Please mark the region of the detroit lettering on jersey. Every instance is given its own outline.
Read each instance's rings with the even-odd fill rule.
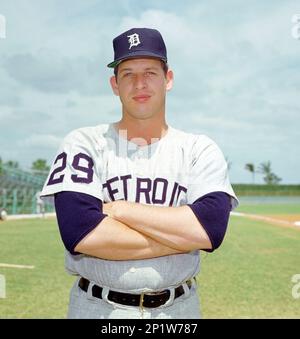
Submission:
[[[155,178],[153,181],[149,178],[135,178],[136,182],[136,187],[135,202],[145,202],[148,204],[159,204],[172,206],[177,204],[181,193],[185,194],[187,192],[187,188],[181,185],[176,182],[174,184],[170,184],[167,179],[161,178]],[[128,193],[129,181],[133,179],[131,175],[125,175],[125,176],[110,178],[104,185],[103,183],[103,188],[106,189],[111,200],[112,201],[123,199],[128,201]],[[169,200],[167,201],[167,192],[171,192]],[[120,193],[117,187],[121,187],[121,191]]]
[[[159,139],[153,139],[151,144],[147,145],[145,140],[138,138],[127,140],[127,131],[123,130],[118,133],[114,126],[110,124],[84,128],[73,131],[65,138],[60,147],[41,195],[50,195],[62,191],[74,191],[92,195],[105,202],[123,199],[134,202],[167,206],[180,206],[194,201],[205,194],[215,191],[225,191],[234,198],[235,196],[232,190],[227,174],[227,165],[222,153],[214,142],[205,136],[186,133],[169,127],[166,135]]]
[[[131,174],[120,176],[116,176],[107,180],[99,189],[103,189],[111,200],[109,201],[122,200],[128,200],[128,194],[129,188],[133,186],[131,182],[135,179],[135,202],[145,202],[148,204],[159,204],[173,206],[178,200],[181,193],[187,193],[187,188],[176,182],[171,185],[166,178],[156,178],[153,180],[150,178],[133,178]],[[69,178],[75,183],[93,184],[94,170],[93,171],[94,164],[93,160],[87,155],[83,153],[79,153],[74,156],[71,166],[81,174],[72,174]],[[61,164],[51,172],[47,185],[49,186],[61,183],[64,181],[65,177],[64,170],[66,169],[68,156],[65,152],[63,152],[57,156],[55,163],[61,160]],[[171,192],[169,202],[166,201],[168,192]],[[79,165],[81,159],[84,160],[81,165]]]

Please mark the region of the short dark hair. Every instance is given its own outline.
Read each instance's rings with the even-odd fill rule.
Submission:
[[[169,67],[167,63],[162,60],[161,61],[162,68],[163,70],[165,75],[167,74]],[[117,65],[114,69],[114,74],[117,79],[119,65]]]

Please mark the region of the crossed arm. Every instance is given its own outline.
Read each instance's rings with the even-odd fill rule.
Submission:
[[[206,232],[192,211],[188,206],[174,207],[164,207],[152,206],[121,200],[103,204],[103,213],[108,214],[98,226],[80,241],[75,248],[75,251],[105,259],[118,260],[143,259],[188,252],[197,249],[210,249],[212,246]]]

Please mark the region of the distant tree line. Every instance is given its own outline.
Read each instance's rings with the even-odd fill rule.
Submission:
[[[267,161],[260,164],[257,169],[253,163],[247,163],[244,168],[251,173],[252,177],[252,183],[255,184],[255,174],[262,174],[264,182],[268,185],[277,185],[282,179],[273,172],[271,168],[271,162]],[[47,174],[50,169],[50,167],[45,159],[40,159],[40,158],[32,162],[31,168],[31,172],[37,175],[43,175]],[[19,169],[19,162],[10,160],[4,163],[0,156],[0,176],[3,171],[2,165],[12,168]],[[232,162],[226,157],[227,166],[229,171],[232,165]]]
[[[47,174],[50,169],[50,166],[48,165],[46,160],[42,159],[38,159],[34,161],[33,160],[30,170],[33,174],[39,175],[43,175]],[[3,170],[3,165],[10,168],[15,169],[20,169],[20,166],[18,162],[10,160],[5,162],[2,161],[1,156],[0,158],[0,174],[2,174]]]

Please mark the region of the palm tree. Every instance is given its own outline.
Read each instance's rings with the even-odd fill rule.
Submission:
[[[271,163],[269,160],[268,162],[262,163],[260,164],[259,169],[259,173],[262,173],[264,176],[264,180],[267,185],[275,185],[279,183],[282,179],[275,174],[271,171]]]
[[[4,164],[8,167],[18,169],[19,167],[19,163],[16,161],[8,160],[10,161],[8,161]]]
[[[251,163],[248,163],[245,165],[245,169],[249,171],[251,174],[252,172],[252,180],[254,185],[255,181],[255,165]]]

